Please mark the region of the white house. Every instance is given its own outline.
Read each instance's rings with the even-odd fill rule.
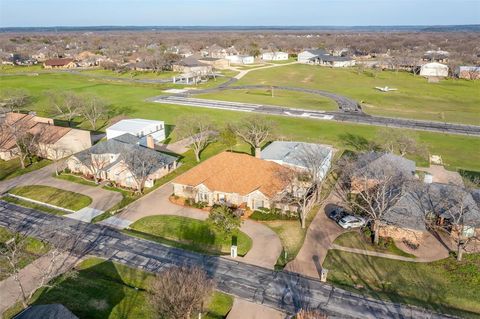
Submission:
[[[147,146],[147,136],[151,136],[154,142],[159,142],[165,140],[165,126],[163,121],[150,120],[144,119],[125,119],[127,120],[122,120],[114,124],[106,129],[107,140],[112,139],[127,133],[136,136],[140,138],[139,145]]]
[[[225,57],[227,58],[226,59],[230,61],[230,63],[235,64],[253,64],[254,62],[254,58],[253,56],[245,55],[229,55]]]
[[[284,52],[276,51],[278,52],[271,51],[269,52],[264,52],[262,55],[262,60],[269,61],[284,61],[288,60],[288,53]]]
[[[298,54],[297,58],[298,62],[303,63],[312,63],[312,59],[321,55],[326,55],[328,54],[325,50],[321,49],[313,49],[311,50],[306,50]]]
[[[421,76],[430,77],[447,77],[449,69],[447,65],[436,62],[430,62],[432,63],[427,63],[421,66],[420,73]]]
[[[262,150],[261,155],[261,159],[275,162],[281,165],[296,169],[302,169],[306,170],[309,163],[305,163],[305,158],[313,156],[316,158],[315,163],[320,164],[317,169],[320,179],[323,179],[330,168],[333,155],[333,149],[329,146],[311,143],[284,141],[274,141]]]

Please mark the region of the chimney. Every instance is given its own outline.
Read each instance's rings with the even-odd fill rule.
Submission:
[[[147,147],[151,149],[155,149],[155,143],[153,137],[151,135],[147,135],[146,138],[146,143]]]

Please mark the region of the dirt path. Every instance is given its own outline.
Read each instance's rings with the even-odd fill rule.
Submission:
[[[173,191],[171,183],[168,183],[131,204],[126,210],[119,214],[102,222],[103,224],[119,228],[124,228],[136,221],[144,217],[158,215],[173,215],[197,219],[204,220],[208,217],[208,212],[189,207],[181,206],[174,204],[169,201],[169,197]],[[282,250],[282,244],[276,233],[266,226],[260,223],[249,220],[245,220],[240,229],[252,239],[253,243],[252,247],[244,257],[238,257],[238,259],[244,262],[268,268],[273,269]]]

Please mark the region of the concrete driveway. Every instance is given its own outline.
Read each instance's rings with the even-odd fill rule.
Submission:
[[[296,272],[309,277],[319,278],[323,262],[334,240],[345,231],[333,221],[327,217],[327,213],[336,207],[336,203],[338,203],[333,195],[330,195],[313,220],[308,229],[304,243],[301,249],[294,260],[287,264],[288,265],[284,268],[289,271]]]
[[[173,191],[172,184],[168,183],[158,189],[146,195],[133,203],[121,213],[102,222],[102,224],[118,228],[124,228],[136,221],[144,217],[158,215],[173,215],[197,219],[204,220],[208,217],[208,212],[199,209],[177,205],[170,202],[169,197]],[[262,224],[249,220],[245,220],[240,229],[252,238],[253,244],[249,252],[243,257],[237,257],[241,261],[255,265],[273,269],[282,250],[282,244],[276,233],[266,226]]]
[[[100,187],[89,186],[63,180],[52,177],[55,171],[54,165],[53,164],[20,176],[0,182],[0,193],[6,192],[10,189],[17,186],[34,185],[40,185],[49,186],[82,194],[92,198],[92,203],[87,207],[99,211],[105,211],[112,207],[116,204],[121,201],[122,197],[120,193],[103,189]]]

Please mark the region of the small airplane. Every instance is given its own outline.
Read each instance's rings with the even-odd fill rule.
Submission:
[[[390,88],[387,86],[383,87],[375,87],[375,89],[376,89],[383,92],[395,91],[398,89],[394,88]]]

